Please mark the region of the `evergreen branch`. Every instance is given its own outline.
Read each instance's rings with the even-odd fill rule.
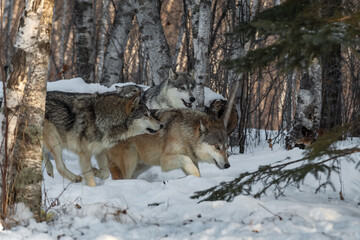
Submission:
[[[334,187],[330,179],[332,172],[338,173],[338,167],[334,164],[341,158],[356,153],[360,152],[360,148],[355,147],[341,150],[333,150],[330,157],[324,160],[320,160],[317,162],[306,157],[292,161],[274,165],[275,166],[268,165],[260,166],[257,171],[243,173],[237,178],[229,182],[223,182],[218,185],[206,190],[194,192],[196,193],[190,198],[197,199],[204,197],[200,202],[205,201],[212,201],[219,200],[232,201],[234,197],[241,194],[252,195],[256,198],[259,198],[263,195],[273,186],[275,197],[282,196],[286,187],[294,184],[299,185],[310,172],[316,179],[320,179],[320,173],[326,174],[326,180],[318,185],[320,186],[314,191],[317,192],[327,186]],[[264,186],[253,194],[252,188],[256,183],[260,183]],[[300,162],[305,164],[299,166],[288,169],[288,168]],[[330,162],[333,161],[329,166],[325,164]]]

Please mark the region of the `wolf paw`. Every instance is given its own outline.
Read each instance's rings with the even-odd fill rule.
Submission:
[[[110,175],[109,171],[108,169],[104,170],[105,169],[100,170],[96,168],[93,168],[93,170],[94,176],[103,180],[108,178]]]
[[[48,162],[45,166],[46,171],[48,175],[49,176],[53,178],[54,178],[54,174],[53,167],[51,163],[49,165]]]
[[[82,182],[82,177],[80,176],[76,176],[73,180],[73,182],[78,183]]]
[[[196,167],[188,168],[190,167],[186,168],[185,167],[184,172],[188,175],[192,175],[198,177],[200,177],[200,173],[198,169]]]

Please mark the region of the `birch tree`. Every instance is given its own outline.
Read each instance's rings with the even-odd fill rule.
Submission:
[[[110,86],[115,83],[120,82],[124,82],[123,75],[124,60],[124,56],[129,35],[130,31],[132,28],[132,23],[135,13],[135,8],[134,8],[131,0],[126,0],[122,1],[119,1],[116,8],[115,19],[110,32],[108,44],[105,55],[105,62],[101,80],[99,81],[106,86]]]
[[[82,78],[88,83],[93,83],[95,74],[95,53],[93,50],[93,37],[94,33],[93,18],[93,0],[75,0],[74,12],[75,16],[76,40],[76,63],[77,75]]]
[[[209,80],[209,44],[210,40],[211,20],[211,12],[212,0],[202,0],[198,1],[191,1],[192,27],[193,38],[194,56],[194,65],[196,85],[195,90],[196,99],[197,103],[197,107],[201,109],[204,107],[204,86]]]
[[[45,104],[47,73],[50,53],[50,39],[52,24],[54,0],[28,0],[26,4],[22,17],[15,45],[15,53],[12,59],[12,72],[8,80],[6,97],[7,102],[8,122],[8,133],[7,137],[9,142],[7,152],[10,153],[8,157],[12,163],[8,165],[12,167],[10,179],[10,184],[6,192],[9,194],[9,189],[14,189],[14,195],[8,197],[15,197],[15,202],[24,202],[33,211],[35,218],[39,219],[41,203],[42,161],[42,128],[45,111]]]
[[[105,57],[105,64],[103,76],[101,82],[106,85],[109,86],[115,83],[124,81],[123,77],[124,55],[126,48],[130,30],[133,28],[132,22],[135,15],[140,29],[142,44],[149,60],[149,74],[151,82],[156,85],[168,77],[168,70],[172,65],[169,47],[165,37],[163,28],[161,22],[158,1],[154,0],[146,0],[142,1],[134,0],[126,0],[124,1],[119,1],[116,11],[115,20],[111,32],[108,46]]]
[[[97,58],[96,80],[99,82],[102,76],[103,66],[104,62],[104,58],[107,41],[107,35],[110,23],[109,8],[109,4],[110,0],[105,0],[101,2],[101,8],[100,27],[99,34],[100,34],[98,43]]]
[[[150,80],[156,85],[160,84],[160,82],[168,78],[168,72],[172,65],[169,47],[165,37],[163,27],[161,23],[160,14],[160,8],[158,5],[159,1],[155,0],[143,0],[138,2],[137,11],[136,15],[140,28],[142,43],[145,47],[149,60]]]

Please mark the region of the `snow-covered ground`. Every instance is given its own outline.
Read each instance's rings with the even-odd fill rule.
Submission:
[[[219,201],[198,203],[199,200],[189,198],[196,191],[203,190],[223,182],[232,180],[242,172],[256,170],[258,166],[286,159],[289,161],[301,158],[303,151],[298,149],[287,151],[277,144],[271,149],[264,144],[253,148],[246,154],[230,156],[230,169],[220,170],[213,164],[200,164],[201,178],[186,176],[179,170],[163,173],[159,167],[154,167],[133,180],[112,180],[98,181],[98,187],[89,187],[81,183],[70,183],[62,178],[55,169],[55,177],[51,178],[44,173],[44,200],[47,206],[53,205],[49,211],[55,213],[49,223],[37,223],[32,219],[29,210],[18,204],[14,219],[20,223],[10,230],[2,229],[0,224],[0,239],[8,240],[29,239],[43,240],[48,239],[87,239],[109,240],[136,239],[142,240],[155,239],[185,239],[204,240],[221,239],[225,240],[238,239],[299,239],[303,240],[322,239],[344,239],[353,240],[360,239],[360,174],[353,163],[342,161],[341,178],[334,176],[333,181],[337,189],[336,193],[330,189],[317,194],[313,194],[318,182],[310,176],[300,188],[289,188],[286,192],[286,196],[276,199],[270,194],[259,199],[241,195],[236,197],[232,202]],[[75,155],[64,150],[65,163],[71,171],[80,174],[80,169]],[[358,139],[351,141],[342,141],[340,145],[347,146],[360,143]],[[344,202],[339,199],[340,182],[343,187]],[[355,154],[351,156],[359,163],[360,154]]]

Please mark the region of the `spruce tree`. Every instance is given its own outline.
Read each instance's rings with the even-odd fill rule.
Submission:
[[[310,174],[320,181],[317,191],[327,186],[334,186],[330,179],[331,175],[338,172],[338,162],[343,160],[354,161],[349,156],[354,153],[360,152],[360,148],[356,147],[338,150],[335,146],[336,141],[354,133],[360,129],[359,119],[348,125],[339,126],[341,117],[341,105],[338,101],[341,94],[341,67],[339,63],[341,56],[341,48],[350,48],[355,55],[359,57],[360,37],[360,13],[353,0],[343,3],[339,0],[288,0],[280,5],[267,9],[255,16],[252,21],[243,24],[231,35],[240,36],[246,35],[247,41],[256,42],[262,42],[265,47],[261,47],[248,51],[244,57],[224,62],[225,66],[239,72],[254,72],[258,69],[272,64],[276,65],[278,71],[282,72],[307,69],[315,59],[319,59],[323,71],[322,75],[323,85],[323,111],[321,126],[333,129],[321,137],[306,150],[302,159],[291,161],[287,159],[270,165],[260,166],[257,171],[243,173],[237,178],[229,182],[225,182],[204,191],[196,192],[192,198],[200,198],[203,200],[225,200],[229,201],[239,194],[246,194],[259,197],[271,189],[276,197],[281,196],[288,185],[300,185],[306,176]],[[253,186],[259,182],[263,186],[254,191]],[[326,178],[320,178],[324,173]],[[356,167],[360,165],[358,160]]]

